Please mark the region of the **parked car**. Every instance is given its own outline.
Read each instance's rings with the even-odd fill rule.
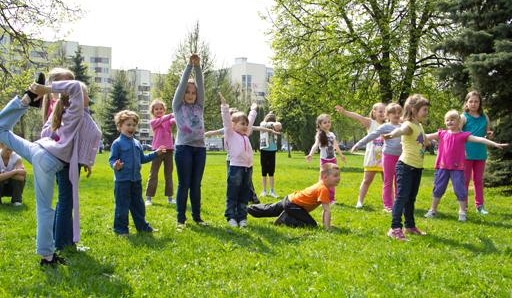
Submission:
[[[143,149],[147,151],[152,151],[152,149],[151,145],[147,144],[142,144]]]
[[[209,144],[207,149],[210,151],[219,151],[221,150],[220,146],[219,146],[216,144]]]

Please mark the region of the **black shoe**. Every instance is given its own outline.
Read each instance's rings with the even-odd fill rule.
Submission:
[[[252,202],[252,204],[260,204],[261,203],[259,199],[257,197],[253,197]]]
[[[287,217],[287,214],[284,210],[274,222],[274,225],[284,225]]]
[[[25,93],[26,94],[27,94],[30,99],[29,106],[40,108],[42,104],[42,98],[40,98],[37,100],[38,95],[34,93],[29,90],[25,91]],[[37,78],[36,83],[43,85],[45,84],[45,77],[44,73],[39,73]]]
[[[54,253],[51,261],[49,261],[43,258],[41,259],[40,264],[42,266],[50,266],[54,267],[58,265],[67,265],[67,263],[65,259],[59,256],[55,253]]]

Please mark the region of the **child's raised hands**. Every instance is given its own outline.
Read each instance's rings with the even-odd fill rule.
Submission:
[[[200,57],[196,54],[192,54],[190,57],[189,64],[195,66],[199,66],[200,64]]]
[[[337,106],[336,104],[335,109],[338,113],[343,114],[345,110],[342,106],[338,105]]]
[[[226,100],[223,96],[221,92],[218,92],[219,98],[220,96],[221,104],[223,105],[227,104]]]
[[[256,104],[258,103],[252,103],[250,109],[252,110],[256,110],[258,105]]]

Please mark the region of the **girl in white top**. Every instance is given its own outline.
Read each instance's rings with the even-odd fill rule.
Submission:
[[[356,208],[360,209],[363,207],[364,199],[367,193],[368,189],[377,173],[381,173],[381,177],[383,172],[382,163],[382,155],[383,139],[379,137],[366,145],[366,148],[364,162],[364,173],[363,180],[361,183]],[[345,110],[342,106],[338,105],[335,107],[338,112],[343,115],[356,120],[367,129],[368,134],[374,131],[386,120],[385,111],[386,105],[383,103],[377,103],[373,105],[370,117],[365,117],[356,113]]]
[[[330,131],[331,127],[331,120],[329,114],[322,114],[317,117],[316,124],[317,128],[317,132],[315,136],[315,142],[312,147],[309,154],[306,157],[307,161],[310,162],[314,153],[320,148],[320,166],[326,163],[330,163],[337,164],[336,155],[336,150],[343,162],[345,161],[345,157],[341,151],[337,142],[336,137],[334,133]],[[330,202],[333,203],[335,202],[335,187],[330,188]]]

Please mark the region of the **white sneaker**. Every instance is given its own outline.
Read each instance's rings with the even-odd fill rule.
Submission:
[[[234,218],[230,218],[228,222],[229,226],[234,227],[238,227],[238,223]]]
[[[357,209],[362,209],[363,207],[363,203],[358,200],[355,207]]]
[[[278,196],[275,192],[271,191],[269,192],[269,196],[270,196],[274,198],[278,198]]]
[[[260,197],[264,197],[268,195],[267,194],[266,191],[262,191],[260,194]]]
[[[152,205],[152,201],[150,200],[146,200],[145,203],[146,206],[148,206]]]
[[[13,205],[14,206],[18,207],[23,205],[22,204],[21,202],[14,202]]]
[[[477,206],[476,212],[479,214],[483,215],[487,215],[489,213],[488,211],[484,209],[483,205],[478,207]]]
[[[241,220],[238,224],[240,228],[244,228],[247,227],[248,223],[247,225],[247,220]]]
[[[168,200],[168,204],[176,204],[176,200],[175,200],[171,197],[169,197]]]

